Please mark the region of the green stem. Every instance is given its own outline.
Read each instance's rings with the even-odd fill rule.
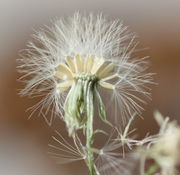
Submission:
[[[154,164],[150,166],[150,167],[145,174],[146,175],[152,175],[159,169],[159,165],[156,163],[154,163]]]
[[[100,97],[96,89],[96,84],[98,79],[94,76],[90,76],[82,74],[77,76],[76,83],[73,87],[68,96],[68,98],[65,104],[65,115],[66,123],[68,127],[69,135],[72,136],[74,132],[78,129],[82,128],[83,130],[83,134],[85,135],[86,139],[86,146],[87,154],[86,163],[88,167],[89,171],[89,175],[99,175],[98,171],[96,167],[94,157],[95,152],[96,150],[96,154],[98,150],[92,149],[92,147],[94,139],[93,120],[94,116],[94,104],[95,98],[97,95],[98,101],[98,107],[101,119],[105,122],[105,111],[104,106]]]
[[[91,82],[88,83],[87,92],[86,103],[87,115],[86,132],[86,140],[87,156],[87,165],[89,169],[89,174],[92,175],[97,175],[96,167],[94,161],[94,155],[92,150],[91,147],[93,143],[93,117],[94,113],[93,104],[94,97],[92,96],[94,95],[93,92],[93,83]]]

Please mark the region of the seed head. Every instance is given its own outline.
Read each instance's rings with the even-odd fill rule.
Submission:
[[[162,174],[173,175],[177,175],[178,173],[176,168],[180,165],[180,127],[175,121],[169,122],[169,118],[167,117],[164,119],[162,115],[158,112],[155,113],[155,118],[157,122],[160,126],[160,130],[158,134],[153,136],[151,136],[150,142],[145,142],[148,143],[146,149],[144,149],[144,152],[141,148],[142,159],[141,168],[142,175],[144,173],[144,169],[145,161],[151,159],[153,159],[159,167],[159,169],[161,169]]]
[[[161,132],[159,136],[159,137],[154,145],[150,148],[149,152],[149,156],[155,160],[162,168],[167,170],[167,172],[171,172],[173,174],[174,171],[177,165],[180,165],[180,128],[175,121],[171,122],[165,124],[167,125],[163,128],[163,131],[161,128]],[[164,121],[160,113],[156,113],[156,117],[158,114],[158,118],[161,117],[162,119],[161,121]],[[164,120],[165,123],[167,121],[165,120]],[[160,125],[162,125],[163,123]]]
[[[35,106],[31,107],[33,112],[37,110],[41,113],[50,125],[55,115],[61,117],[66,123],[70,135],[76,130],[84,127],[84,123],[87,121],[86,114],[95,112],[93,108],[95,103],[98,109],[100,118],[106,122],[106,113],[104,99],[100,93],[104,89],[108,97],[108,101],[113,108],[112,116],[115,116],[115,120],[121,119],[125,124],[127,116],[131,116],[135,113],[140,114],[142,109],[141,105],[144,101],[141,95],[149,97],[149,90],[146,85],[152,82],[152,74],[144,72],[149,67],[145,58],[134,59],[133,54],[136,50],[135,48],[137,44],[134,34],[130,33],[127,28],[122,23],[117,20],[110,21],[101,15],[96,16],[91,14],[82,16],[76,12],[74,16],[65,20],[60,19],[54,22],[52,27],[47,27],[34,35],[35,41],[28,43],[28,48],[23,52],[18,69],[24,75],[20,78],[25,84],[25,88],[21,90],[20,94],[32,97],[40,97],[41,99]]]

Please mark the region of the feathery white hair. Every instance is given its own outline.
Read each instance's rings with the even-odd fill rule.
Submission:
[[[137,42],[135,42],[135,35],[129,32],[127,27],[123,26],[123,24],[117,20],[110,21],[100,14],[96,16],[92,14],[82,16],[78,13],[75,13],[74,16],[65,20],[62,19],[55,21],[52,27],[46,27],[32,36],[36,40],[28,43],[28,49],[25,50],[21,59],[19,59],[20,63],[18,67],[19,71],[24,74],[20,79],[26,84],[25,88],[21,90],[20,94],[24,96],[27,95],[31,97],[41,97],[41,101],[31,108],[34,111],[39,110],[49,124],[51,124],[54,116],[64,116],[64,111],[63,107],[68,91],[62,92],[57,91],[57,85],[59,81],[54,75],[57,66],[61,63],[65,63],[65,59],[67,56],[74,57],[77,55],[89,55],[104,59],[108,63],[114,63],[114,71],[118,74],[114,81],[111,80],[114,87],[112,90],[107,90],[111,96],[115,109],[114,111],[116,119],[121,117],[124,122],[128,116],[132,116],[136,111],[139,115],[142,109],[141,103],[145,102],[141,99],[141,95],[149,97],[149,90],[146,85],[152,82],[152,74],[144,72],[149,67],[145,58],[140,58],[138,59],[132,58],[132,54],[136,51]]]

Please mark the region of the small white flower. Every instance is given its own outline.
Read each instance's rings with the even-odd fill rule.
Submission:
[[[22,95],[27,95],[31,97],[39,97],[42,99],[31,109],[35,111],[39,110],[49,124],[51,124],[54,116],[58,116],[63,117],[68,127],[70,135],[77,129],[82,128],[86,120],[84,113],[92,113],[94,101],[96,101],[101,119],[106,121],[105,116],[104,100],[101,99],[100,90],[104,88],[110,96],[107,102],[112,103],[115,119],[122,118],[123,122],[126,122],[125,118],[135,113],[140,114],[142,108],[140,104],[144,102],[141,98],[142,95],[148,97],[149,95],[149,89],[145,86],[152,82],[152,74],[144,72],[149,67],[145,59],[146,58],[134,59],[132,54],[137,50],[135,48],[137,44],[134,40],[134,35],[129,32],[118,20],[110,21],[101,15],[95,16],[91,14],[86,16],[82,16],[77,13],[66,21],[61,19],[54,22],[53,27],[47,27],[34,35],[35,42],[29,42],[28,48],[24,53],[18,68],[24,75],[20,78],[26,85],[24,89],[19,93]]]

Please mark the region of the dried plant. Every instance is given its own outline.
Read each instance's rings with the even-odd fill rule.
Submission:
[[[107,19],[101,14],[96,16],[92,14],[82,16],[75,12],[74,16],[65,20],[62,19],[54,21],[52,27],[46,27],[39,32],[33,35],[34,41],[29,41],[27,49],[22,52],[22,57],[19,62],[18,70],[23,74],[20,80],[26,85],[20,92],[21,96],[39,97],[42,99],[31,108],[32,114],[38,110],[40,114],[44,117],[47,123],[51,125],[55,116],[60,118],[65,122],[69,136],[73,139],[73,144],[71,144],[63,138],[59,132],[56,132],[57,136],[53,136],[54,144],[49,145],[51,150],[50,155],[59,163],[66,163],[80,160],[84,160],[89,170],[89,175],[110,175],[122,174],[127,175],[132,174],[132,170],[138,161],[150,158],[155,160],[164,170],[164,163],[160,162],[161,157],[158,145],[162,142],[166,142],[166,137],[170,136],[169,131],[165,130],[167,122],[162,124],[161,131],[158,135],[145,137],[143,140],[137,140],[134,136],[135,129],[130,130],[131,124],[136,115],[140,115],[143,108],[141,104],[145,103],[145,98],[150,98],[150,89],[148,85],[153,83],[152,73],[146,73],[148,66],[147,57],[141,58],[134,57],[134,53],[139,49],[136,49],[137,43],[135,34],[131,33],[120,21],[116,20],[111,21]],[[102,133],[105,137],[108,135],[107,143],[100,149],[94,147],[95,137],[96,133]],[[112,132],[108,133],[100,128],[94,129],[94,115],[98,115],[100,120],[111,128]],[[114,117],[115,124],[110,122],[106,116],[107,109],[115,111],[111,117]],[[84,134],[85,141],[81,140],[78,135],[79,129]],[[107,101],[102,94],[102,89],[108,98],[111,105],[107,106]],[[171,169],[175,164],[173,159]],[[146,154],[144,154],[144,148],[146,148]],[[175,162],[180,161],[177,157]]]

